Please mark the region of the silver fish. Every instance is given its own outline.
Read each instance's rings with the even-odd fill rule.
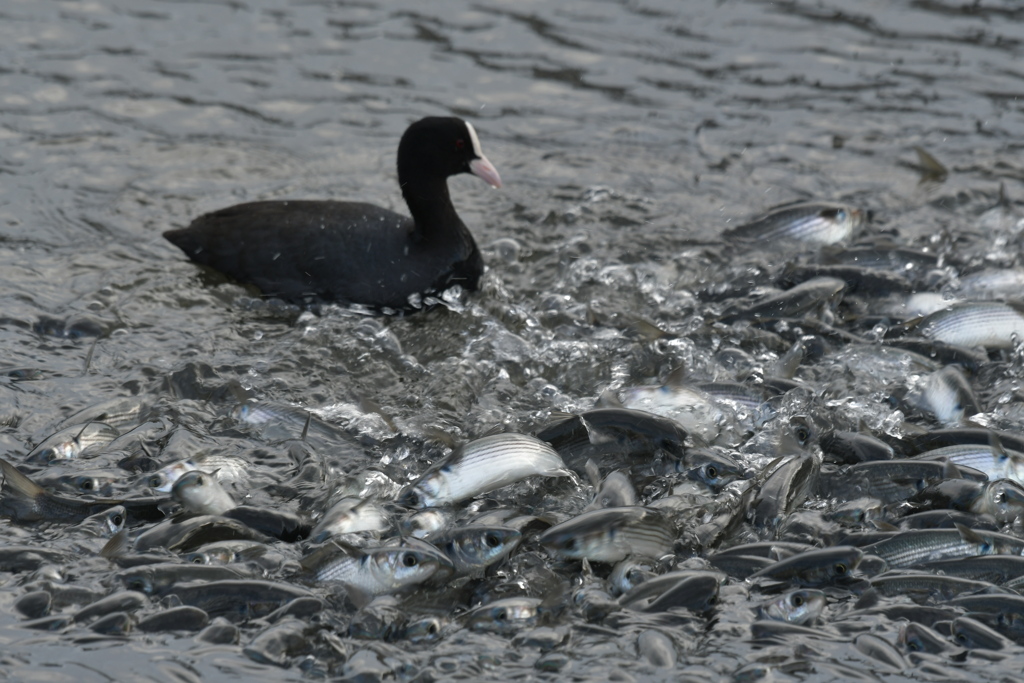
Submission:
[[[424,543],[415,546],[401,545],[359,549],[332,541],[302,560],[303,567],[312,571],[317,581],[335,581],[343,583],[356,605],[373,597],[396,592],[404,588],[422,583],[440,571],[454,569],[451,561],[442,553]]]
[[[118,429],[137,424],[147,407],[143,402],[136,398],[128,397],[122,397],[108,400],[82,409],[64,419],[59,426],[60,429],[73,425],[80,425],[87,422],[101,422]]]
[[[813,244],[828,245],[847,241],[864,224],[865,211],[843,204],[819,202],[796,202],[779,206],[754,220],[725,232],[723,236],[728,239],[755,240],[771,248],[776,240],[790,240]]]
[[[75,530],[84,532],[90,535],[106,538],[110,538],[126,527],[127,515],[126,508],[122,505],[117,505],[106,510],[90,516],[74,527]]]
[[[913,459],[951,462],[958,466],[969,467],[984,473],[990,480],[1007,479],[1024,484],[1024,453],[1014,450],[1004,449],[998,444],[960,444],[933,449],[917,455]]]
[[[384,511],[370,499],[363,499],[352,497],[345,497],[334,504],[323,516],[310,533],[310,539],[316,544],[332,536],[363,531],[372,532],[380,532],[388,528],[388,522]]]
[[[611,507],[633,506],[638,504],[638,499],[636,491],[628,476],[620,471],[615,471],[608,474],[598,485],[594,500],[585,510],[597,509]],[[589,465],[594,464],[592,460],[588,464],[588,474],[589,472]]]
[[[987,349],[1009,349],[1018,341],[1024,338],[1024,317],[1017,306],[1006,303],[994,302],[961,302],[931,314],[916,323],[914,329],[923,336],[951,344],[970,347],[981,346]]]
[[[697,387],[687,385],[671,376],[665,385],[645,385],[626,388],[621,393],[622,406],[629,409],[649,412],[673,420],[683,427],[687,433],[695,435],[708,442],[712,442],[736,420],[730,408],[724,407],[709,394]]]
[[[524,597],[512,597],[497,600],[474,609],[467,614],[467,625],[473,630],[503,633],[513,633],[523,628],[530,627],[536,625],[542,600],[538,598]]]
[[[890,567],[901,568],[938,560],[993,554],[1021,554],[1024,549],[1024,540],[1004,534],[974,530],[959,525],[957,529],[927,529],[899,532],[888,538],[864,547],[864,552],[880,556]]]
[[[826,602],[824,593],[820,590],[808,589],[800,589],[787,592],[780,596],[762,603],[757,609],[758,617],[803,625],[815,622],[823,612]]]
[[[193,564],[214,565],[223,565],[246,561],[260,557],[266,554],[269,546],[258,541],[248,540],[232,540],[206,544],[184,556],[185,561]]]
[[[429,508],[415,511],[400,521],[401,532],[415,538],[424,538],[440,531],[446,527],[452,518],[452,514],[448,509]]]
[[[94,446],[104,445],[109,443],[119,436],[119,431],[110,425],[99,422],[89,422],[84,424],[76,424],[65,427],[45,439],[34,448],[26,457],[26,462],[45,464],[55,461],[73,459],[78,458],[84,449]]]
[[[242,458],[232,456],[212,455],[201,455],[173,462],[153,472],[146,474],[142,479],[145,485],[157,492],[169,493],[178,479],[187,472],[203,470],[211,473],[221,483],[241,481],[247,477],[252,469],[251,463]]]
[[[187,511],[199,514],[218,515],[237,507],[237,504],[228,492],[218,483],[213,475],[202,471],[191,471],[183,474],[176,482],[171,491],[171,498],[181,504]]]
[[[636,507],[606,508],[587,512],[548,529],[537,540],[551,552],[560,557],[612,563],[617,562],[631,555],[636,555],[657,558],[671,552],[676,536],[675,530],[667,518],[659,509]]]
[[[751,579],[764,578],[776,581],[783,581],[804,586],[817,586],[839,584],[849,581],[851,574],[859,565],[865,554],[859,549],[851,546],[833,546],[826,548],[809,550],[782,559],[752,574]]]
[[[429,542],[443,552],[452,563],[456,576],[475,575],[509,555],[518,545],[522,537],[519,531],[507,528],[488,526],[468,526],[452,529],[437,536],[428,537]]]
[[[403,638],[413,643],[421,643],[437,641],[440,638],[445,627],[448,623],[446,619],[440,616],[428,616],[416,620],[410,621],[405,627],[402,633]]]
[[[399,502],[414,507],[431,507],[456,503],[516,482],[531,476],[559,477],[571,476],[557,452],[548,444],[526,434],[504,433],[484,437],[470,442],[460,447],[444,462],[431,468],[402,494]]]
[[[957,425],[965,418],[980,412],[978,401],[971,386],[961,371],[956,366],[947,366],[929,376],[919,396],[918,407],[932,413],[938,421],[946,425]]]

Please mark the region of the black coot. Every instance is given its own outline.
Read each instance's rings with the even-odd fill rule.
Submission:
[[[412,124],[403,135],[398,148],[398,179],[412,218],[369,204],[356,202],[279,200],[245,203],[203,215],[186,228],[167,231],[163,235],[196,262],[216,269],[241,282],[256,285],[264,295],[299,304],[326,302],[367,305],[377,310],[407,310],[419,307],[422,295],[442,291],[455,283],[473,291],[483,270],[483,262],[472,236],[455,211],[448,192],[447,177],[468,171],[498,188],[502,184],[495,168],[484,156],[473,125],[454,117],[427,117]]]

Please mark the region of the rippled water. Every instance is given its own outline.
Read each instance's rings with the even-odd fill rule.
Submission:
[[[661,377],[677,365],[712,373],[705,337],[686,338],[703,313],[695,292],[711,283],[751,281],[783,257],[735,258],[715,240],[722,230],[783,201],[806,198],[842,200],[873,210],[872,231],[892,232],[903,242],[964,250],[964,261],[1019,266],[1019,242],[978,219],[999,197],[1024,198],[1024,10],[1015,2],[758,2],[753,0],[600,2],[241,2],[9,0],[0,6],[0,243],[3,455],[16,463],[73,411],[119,396],[138,396],[176,427],[181,452],[207,444],[242,389],[250,396],[307,407],[373,443],[368,460],[421,462],[417,445],[438,428],[458,439],[479,436],[495,425],[531,432],[553,411],[588,409],[604,390]],[[396,140],[412,119],[450,113],[472,120],[507,186],[499,193],[469,176],[452,179],[453,201],[484,251],[488,270],[481,291],[459,304],[404,318],[372,318],[331,308],[318,317],[271,304],[188,263],[159,233],[209,210],[246,200],[290,197],[360,199],[404,211],[393,173]],[[251,663],[236,647],[199,646],[189,636],[60,637],[24,630],[10,607],[25,576],[3,573],[0,612],[4,665],[25,672],[21,680],[286,680],[304,673]],[[449,645],[454,662],[479,647],[495,650],[493,662],[474,661],[465,676],[526,675],[539,655],[501,638],[466,637]],[[572,662],[572,674],[604,678],[608,667],[633,668],[635,640],[611,641]],[[280,464],[284,456],[274,437],[245,432],[237,449]],[[16,543],[74,544],[70,538],[3,521],[4,533]],[[731,652],[724,646],[699,660],[723,676],[752,655],[748,645]],[[941,182],[922,180],[913,146],[924,147],[951,170]],[[639,318],[678,336],[651,343],[629,327]],[[437,654],[420,648],[406,658],[420,666]],[[401,646],[379,645],[383,658],[403,659]],[[365,408],[365,399],[375,401],[395,426]]]

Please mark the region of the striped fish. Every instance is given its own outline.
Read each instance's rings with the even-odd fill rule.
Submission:
[[[548,444],[526,434],[504,433],[487,436],[470,442],[456,449],[448,459],[428,470],[400,496],[399,503],[418,508],[454,504],[494,490],[532,476],[558,477],[571,476],[558,453]]]
[[[916,329],[922,336],[951,344],[970,347],[981,346],[987,349],[1011,349],[1016,341],[1024,338],[1024,316],[1016,306],[999,302],[961,302],[927,316],[916,324]]]
[[[632,555],[658,558],[672,551],[676,534],[672,524],[660,510],[646,507],[632,506],[605,508],[584,513],[548,529],[537,540],[552,553],[564,558],[613,563]]]
[[[766,214],[752,221],[725,232],[724,237],[745,240],[758,240],[768,246],[778,240],[790,240],[814,244],[835,244],[848,240],[864,223],[865,213],[861,210],[841,204],[818,202],[796,202],[777,207]]]

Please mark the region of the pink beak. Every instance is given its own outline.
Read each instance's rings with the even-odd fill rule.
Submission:
[[[471,173],[479,177],[495,188],[502,188],[502,183],[500,177],[496,169],[486,157],[481,156],[470,161],[469,166]]]

